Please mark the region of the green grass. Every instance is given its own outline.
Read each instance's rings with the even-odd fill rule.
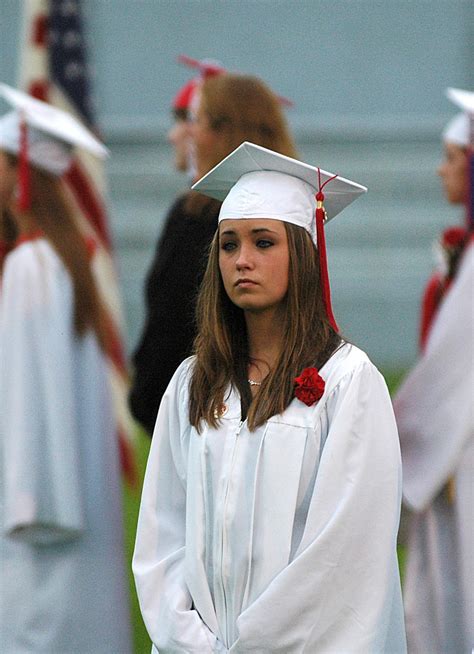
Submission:
[[[133,634],[134,654],[150,654],[151,648],[151,643],[142,620],[140,612],[131,570],[131,564],[139,506],[140,494],[150,443],[150,438],[141,430],[137,428],[136,447],[136,455],[139,478],[138,491],[125,488],[124,495],[125,530],[127,559],[130,583],[131,606]],[[390,371],[383,371],[389,389],[392,395],[405,374],[402,370],[394,370]],[[398,547],[398,553],[402,577],[405,565],[405,551],[403,547]]]
[[[125,544],[130,587],[131,605],[131,612],[133,635],[133,650],[134,654],[150,654],[151,648],[151,643],[142,620],[131,569],[131,562],[133,551],[138,514],[141,488],[149,449],[151,441],[144,431],[137,428],[135,451],[139,478],[137,490],[125,486],[124,493]]]
[[[397,370],[389,370],[387,371],[383,370],[381,371],[384,376],[389,390],[392,397],[405,376],[407,372],[405,369],[399,369]]]

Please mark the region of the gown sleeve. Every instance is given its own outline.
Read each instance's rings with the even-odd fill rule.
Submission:
[[[328,433],[321,459],[302,539],[294,558],[272,581],[259,597],[244,610],[237,620],[239,636],[229,651],[233,654],[267,652],[274,654],[313,654],[318,651],[327,654],[382,652],[405,652],[405,646],[398,571],[395,549],[401,498],[401,470],[398,438],[391,404],[384,380],[375,368],[367,361],[342,378],[327,400]]]
[[[1,368],[0,375],[1,397],[0,421],[2,437],[2,466],[4,505],[2,531],[8,537],[45,545],[77,538],[85,529],[79,461],[80,436],[77,425],[75,404],[72,311],[72,287],[69,276],[56,256],[44,243],[35,242],[21,246],[6,263],[2,282],[0,328]]]
[[[153,645],[160,654],[182,653],[203,654],[220,651],[216,637],[204,623],[192,604],[192,600],[184,579],[186,501],[186,479],[184,442],[189,434],[190,427],[187,417],[187,361],[175,373],[162,399],[153,436],[142,493],[133,561],[133,570],[142,615]]]
[[[423,354],[401,387],[394,400],[395,413],[400,434],[404,472],[403,490],[405,502],[415,511],[422,511],[429,505],[455,471],[466,445],[474,430],[474,405],[473,401],[474,375],[474,244],[466,251],[456,279],[441,305]]]

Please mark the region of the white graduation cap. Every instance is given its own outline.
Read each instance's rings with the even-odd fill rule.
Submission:
[[[367,191],[366,187],[334,174],[252,143],[244,142],[210,171],[193,185],[192,189],[219,200],[224,200],[219,217],[219,221],[228,218],[272,218],[295,224],[305,228],[316,243],[315,221],[316,193],[331,180],[324,190],[324,206],[326,214],[326,220],[330,220],[361,195]]]
[[[365,186],[249,142],[244,142],[209,172],[193,185],[193,189],[223,202],[219,216],[219,222],[226,219],[246,219],[263,218],[279,220],[297,225],[309,232],[319,251],[321,278],[327,313],[330,320],[337,329],[331,309],[323,224],[335,216],[367,190]]]
[[[446,91],[447,97],[462,110],[467,113],[473,115],[474,113],[474,92],[464,90],[450,87],[448,87]]]
[[[101,158],[108,156],[108,150],[89,130],[70,114],[49,104],[34,98],[5,84],[0,84],[0,95],[15,109],[0,119],[0,149],[19,156],[20,164],[20,208],[25,209],[29,207],[29,171],[28,164],[32,164],[55,175],[60,176],[66,172],[72,161],[74,147],[82,148]]]
[[[23,92],[10,87],[4,84],[0,84],[0,94],[7,102],[13,106],[14,111],[0,119],[0,148],[16,154],[20,152],[20,126],[21,120],[25,121],[29,128],[29,161],[54,174],[60,175],[66,171],[71,159],[73,147],[83,148],[101,159],[108,155],[108,150],[86,127],[70,114],[49,104],[32,97]],[[35,143],[42,143],[41,152],[41,158],[37,156]],[[49,158],[46,145],[51,144],[52,152]],[[61,158],[60,153],[61,148],[63,152]]]
[[[471,123],[474,121],[474,92],[464,90],[450,87],[446,91],[447,97],[457,106],[462,110],[462,113],[458,114],[449,121],[442,134],[442,137],[445,142],[452,143],[461,147],[468,147],[473,137],[471,133],[472,127]]]

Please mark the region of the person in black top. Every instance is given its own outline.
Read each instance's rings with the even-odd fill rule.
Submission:
[[[132,413],[150,435],[152,434],[160,400],[175,370],[181,361],[190,354],[194,337],[194,312],[195,298],[205,269],[207,249],[216,231],[220,202],[210,200],[195,215],[185,211],[187,195],[183,195],[174,203],[169,212],[145,285],[146,321],[140,342],[133,355],[135,374],[129,398]]]

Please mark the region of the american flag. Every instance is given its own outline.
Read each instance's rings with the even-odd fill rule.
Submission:
[[[23,7],[23,31],[21,41],[19,86],[31,95],[68,111],[96,133],[89,71],[87,62],[80,0],[25,0]],[[86,153],[79,153],[65,177],[68,193],[84,236],[96,244],[93,257],[93,268],[107,313],[108,323],[107,351],[118,426],[122,467],[128,479],[133,483],[135,478],[132,441],[133,425],[127,405],[128,379],[120,332],[122,314],[105,205],[106,189],[103,166],[97,159]]]

